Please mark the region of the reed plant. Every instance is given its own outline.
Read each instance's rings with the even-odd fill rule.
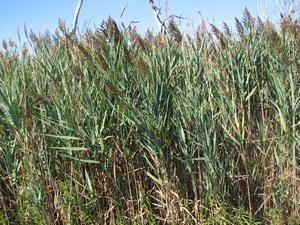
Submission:
[[[270,21],[262,21],[245,10],[242,20],[236,19],[236,31],[231,31],[225,23],[223,32],[212,24],[208,25],[203,21],[194,35],[184,37],[172,19],[165,33],[154,34],[149,30],[145,36],[140,36],[136,29],[124,30],[110,17],[94,30],[89,30],[77,37],[69,36],[63,20],[59,20],[59,29],[51,35],[48,31],[38,35],[24,28],[28,43],[19,47],[12,41],[2,43],[4,51],[0,52],[0,127],[1,223],[41,224],[299,224],[299,146],[300,142],[299,129],[299,62],[299,21],[288,17],[283,17],[278,30]]]

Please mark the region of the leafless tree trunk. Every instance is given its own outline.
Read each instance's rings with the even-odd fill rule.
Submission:
[[[151,7],[155,17],[156,22],[159,28],[159,31],[162,32],[162,29],[164,25],[159,16],[159,15],[161,12],[161,7],[159,7],[159,8],[155,6],[153,0],[148,0],[149,3]]]
[[[73,37],[74,36],[76,32],[76,30],[78,19],[79,14],[81,7],[83,3],[83,0],[79,0],[78,3],[75,13],[73,23],[72,29],[70,33]]]
[[[172,18],[185,19],[187,19],[181,16],[178,16],[173,14],[169,16],[163,20],[161,20],[160,15],[161,11],[161,7],[154,6],[156,5],[154,4],[153,0],[148,0],[149,3],[151,7],[155,17],[156,22],[159,28],[159,31],[162,32],[164,31],[162,30],[167,28],[166,27],[165,23],[168,19]]]

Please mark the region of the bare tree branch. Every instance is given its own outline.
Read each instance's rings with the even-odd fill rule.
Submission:
[[[298,1],[292,0],[256,0],[257,11],[259,16],[264,20],[266,20],[270,19],[274,21],[278,22],[280,15],[289,16],[291,16],[297,12],[299,12],[300,6],[300,2],[297,0]]]
[[[122,26],[124,30],[126,30],[125,26],[122,20],[123,14],[128,5],[127,3],[126,5],[122,7],[122,10],[120,16],[120,21]]]
[[[79,0],[78,3],[75,13],[73,23],[72,29],[70,33],[73,37],[74,36],[76,32],[76,30],[78,19],[79,14],[81,7],[83,3],[83,0]]]
[[[131,27],[131,24],[135,23],[139,23],[139,21],[131,21],[129,25],[128,24],[127,29],[125,26],[122,20],[123,15],[126,8],[127,8],[128,4],[126,4],[123,8],[122,6],[122,10],[120,16],[120,21],[122,26],[125,32],[127,30]]]
[[[127,27],[126,29],[129,30],[127,29],[131,29],[131,24],[138,23],[140,22],[138,21],[131,21]]]
[[[165,24],[165,21],[169,20],[171,18],[186,19],[184,16],[183,18],[182,15],[178,16],[173,14],[169,16],[163,20],[163,24]]]

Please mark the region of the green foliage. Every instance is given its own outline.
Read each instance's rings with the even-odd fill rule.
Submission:
[[[1,177],[0,196],[2,200],[0,219],[3,223],[42,224],[258,224],[299,224],[299,105],[300,99],[299,76],[300,60],[299,23],[285,17],[278,31],[269,22],[256,21],[246,9],[242,22],[236,19],[237,33],[232,33],[224,23],[224,33],[212,25],[210,34],[203,20],[194,36],[183,37],[172,21],[167,33],[155,35],[149,31],[142,37],[133,29],[129,31],[120,30],[110,16],[97,31],[87,30],[84,36],[73,38],[66,35],[64,23],[60,21],[60,31],[51,36],[48,32],[36,36],[31,30],[28,36],[28,42],[32,49],[31,55],[25,48],[1,52],[0,77],[0,173]]]

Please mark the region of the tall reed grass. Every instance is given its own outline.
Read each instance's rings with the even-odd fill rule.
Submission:
[[[193,36],[183,36],[172,19],[167,33],[139,35],[135,28],[128,31],[120,29],[114,20],[110,17],[95,30],[90,30],[75,39],[69,36],[63,20],[59,21],[59,30],[53,34],[47,32],[38,35],[24,30],[33,51],[30,55],[26,44],[19,47],[12,41],[2,43],[4,49],[1,53],[0,76],[0,138],[1,200],[0,221],[4,224],[236,224],[299,224],[299,143],[299,110],[300,28],[299,21],[286,16],[282,20],[278,31],[270,21],[263,22],[245,10],[242,20],[236,19],[236,32],[230,30],[225,23],[223,32],[212,24],[208,25],[203,21]]]

